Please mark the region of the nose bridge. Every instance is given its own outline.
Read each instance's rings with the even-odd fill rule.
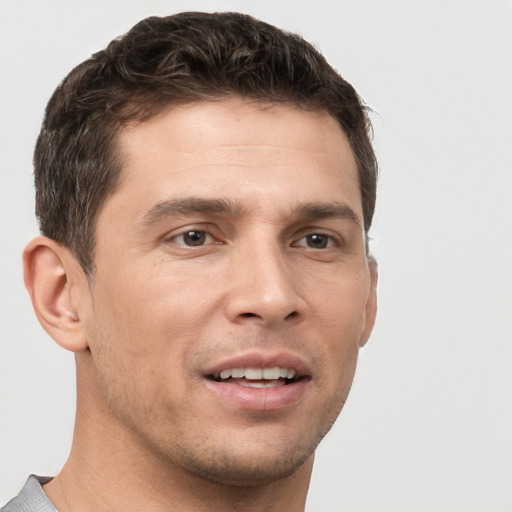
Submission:
[[[300,304],[300,299],[297,293],[294,275],[282,248],[276,240],[268,236],[253,237],[252,242],[243,245],[237,252],[236,259],[233,263],[233,285],[230,300],[230,315],[233,320],[247,319],[251,318],[266,324],[270,324],[293,318],[299,314]]]

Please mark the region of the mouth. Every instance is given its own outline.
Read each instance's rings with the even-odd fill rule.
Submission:
[[[258,368],[254,367],[242,367],[225,369],[217,373],[208,375],[207,378],[216,382],[234,384],[250,388],[270,388],[290,385],[296,382],[301,378],[297,373],[296,369],[275,366],[273,367]]]
[[[305,394],[311,380],[311,373],[307,364],[301,359],[288,354],[264,354],[252,353],[229,359],[219,363],[204,374],[206,385],[226,407],[231,408],[257,411],[285,409],[298,403]]]

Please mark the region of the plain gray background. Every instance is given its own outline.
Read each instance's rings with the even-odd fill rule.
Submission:
[[[339,420],[318,451],[308,505],[308,511],[393,512],[512,512],[512,207],[512,2],[508,0],[466,0],[236,1],[104,0],[72,1],[0,0],[0,504],[16,494],[29,473],[54,474],[65,460],[70,445],[74,410],[74,356],[57,347],[38,325],[22,283],[20,255],[26,242],[38,232],[33,213],[31,154],[46,102],[56,85],[72,67],[150,14],[164,15],[183,10],[240,10],[301,34],[317,45],[374,109],[375,141],[381,167],[380,194],[373,231],[373,250],[380,262],[380,311],[374,335],[362,353],[352,393]]]

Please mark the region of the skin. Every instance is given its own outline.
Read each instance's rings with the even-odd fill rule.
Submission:
[[[102,207],[96,226],[95,271],[88,282],[72,254],[45,237],[36,238],[25,251],[25,279],[41,323],[60,345],[76,352],[78,391],[76,427],[71,454],[61,473],[44,488],[60,511],[202,510],[303,511],[316,446],[330,428],[344,404],[353,379],[359,348],[367,341],[376,315],[376,269],[365,253],[362,208],[355,163],[347,138],[334,119],[323,113],[306,112],[287,105],[263,105],[235,98],[168,109],[149,121],[123,129],[118,140],[124,160],[123,181]],[[303,389],[291,403],[268,408],[239,406],[212,391],[208,371],[233,357],[265,358],[284,355],[304,363]]]

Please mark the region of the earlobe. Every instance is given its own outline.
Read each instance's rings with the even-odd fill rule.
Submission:
[[[365,321],[359,344],[362,348],[368,340],[373,329],[375,322],[377,310],[377,294],[378,272],[378,264],[374,257],[370,255],[368,258],[368,264],[370,275],[370,286],[368,298],[365,309]]]
[[[25,249],[23,254],[24,274],[25,285],[29,293],[37,317],[42,326],[47,332],[59,345],[68,350],[76,352],[86,349],[88,345],[82,320],[72,293],[73,281],[70,277],[76,275],[76,265],[78,265],[69,251],[54,241],[43,236],[39,236],[30,242]]]

